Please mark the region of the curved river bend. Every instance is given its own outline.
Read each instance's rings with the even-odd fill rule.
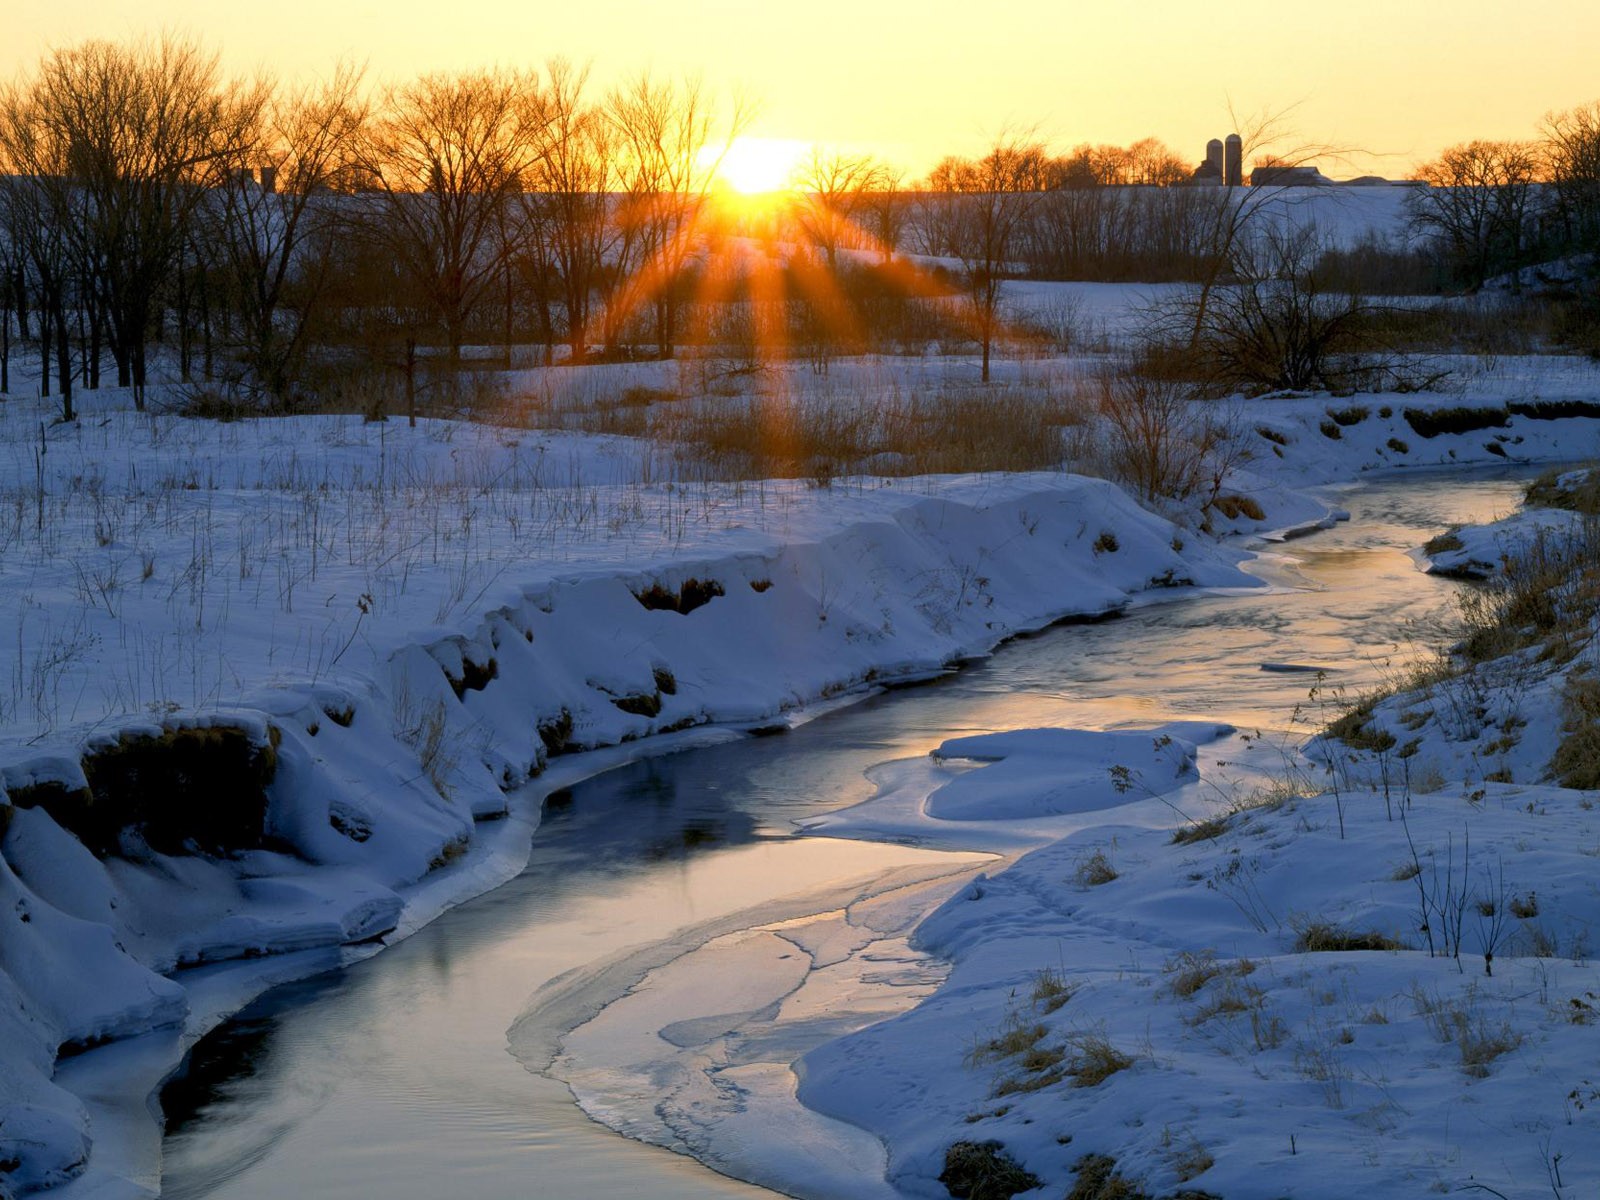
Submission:
[[[1307,675],[1261,670],[1262,663],[1314,664],[1352,695],[1423,650],[1418,632],[1436,628],[1456,585],[1423,575],[1407,552],[1450,523],[1486,520],[1514,509],[1521,487],[1512,477],[1419,475],[1366,481],[1333,497],[1354,519],[1324,533],[1266,549],[1253,569],[1273,586],[1242,595],[1188,597],[1094,625],[1061,627],[1010,644],[982,663],[935,684],[878,696],[774,738],[752,738],[632,763],[549,797],[527,869],[510,883],[447,913],[399,945],[352,967],[274,989],[200,1043],[188,1082],[168,1091],[163,1194],[175,1197],[555,1198],[756,1196],[773,1194],[714,1172],[692,1158],[621,1136],[584,1116],[563,1083],[528,1069],[508,1050],[508,1036],[540,988],[558,980],[563,1000],[517,1028],[518,1054],[548,1059],[565,1029],[593,1016],[641,974],[722,936],[865,911],[880,915],[837,924],[882,965],[876,994],[853,997],[856,1024],[904,1007],[938,983],[938,970],[904,948],[914,918],[988,857],[794,835],[795,825],[871,797],[870,768],[925,752],[947,737],[1041,724],[1103,728],[1195,717],[1281,730],[1307,694]],[[614,1125],[700,1152],[692,1130],[656,1120],[648,1094],[606,1117]],[[740,980],[733,974],[704,982],[730,996],[706,998],[704,1013],[738,1008]],[[819,1133],[870,1160],[877,1142],[856,1130]]]

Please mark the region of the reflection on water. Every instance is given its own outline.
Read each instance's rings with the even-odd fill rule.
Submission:
[[[1447,614],[1455,585],[1423,576],[1406,552],[1451,522],[1484,520],[1514,508],[1519,486],[1510,480],[1414,478],[1365,483],[1342,498],[1356,519],[1328,532],[1270,549],[1255,569],[1273,588],[1241,596],[1198,598],[1133,610],[1120,620],[1060,628],[1015,643],[949,681],[879,697],[778,738],[751,739],[634,764],[550,797],[528,870],[509,884],[444,916],[399,946],[346,971],[274,990],[201,1044],[189,1080],[167,1090],[166,1190],[181,1197],[539,1197],[767,1195],[670,1153],[624,1140],[582,1117],[562,1085],[528,1072],[506,1052],[506,1032],[537,988],[549,979],[771,899],[938,857],[906,848],[791,838],[792,823],[869,798],[868,768],[887,760],[922,754],[947,736],[1042,724],[1100,727],[1207,715],[1245,727],[1285,728],[1312,684],[1307,674],[1262,669],[1265,663],[1324,668],[1328,684],[1354,693],[1402,666]]]

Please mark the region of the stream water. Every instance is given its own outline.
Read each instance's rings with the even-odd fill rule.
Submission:
[[[814,942],[848,941],[840,955],[871,958],[874,970],[821,995],[838,1032],[906,1007],[937,984],[940,972],[904,942],[916,916],[990,858],[909,846],[794,836],[794,824],[869,798],[871,767],[924,753],[948,736],[1035,725],[1112,726],[1199,717],[1260,729],[1285,729],[1308,696],[1308,674],[1262,668],[1287,664],[1326,670],[1326,687],[1355,694],[1424,650],[1458,586],[1424,575],[1407,552],[1450,523],[1485,520],[1513,509],[1521,487],[1510,474],[1371,478],[1334,498],[1354,519],[1314,536],[1266,548],[1253,570],[1272,586],[1241,595],[1187,597],[1095,625],[1061,627],[1015,642],[946,681],[875,697],[774,738],[752,738],[630,764],[549,797],[527,869],[508,884],[449,912],[404,942],[356,966],[272,990],[199,1044],[188,1080],[168,1091],[163,1194],[175,1197],[671,1197],[771,1195],[714,1172],[691,1157],[618,1135],[581,1112],[564,1083],[540,1073],[565,1031],[586,1021],[589,1041],[634,1039],[624,1006],[606,1007],[650,969],[659,969],[657,994],[701,1014],[761,1008],[768,996],[743,993],[737,966],[745,952],[786,960],[776,936],[802,926]],[[729,1132],[676,1122],[643,1090],[601,1115],[620,1129],[740,1166],[716,1148]],[[786,1116],[796,1157],[824,1146],[866,1181],[882,1151],[868,1134]],[[869,1195],[842,1179],[818,1178],[818,1194]],[[529,1008],[541,987],[562,1001]],[[700,971],[670,974],[694,952]]]

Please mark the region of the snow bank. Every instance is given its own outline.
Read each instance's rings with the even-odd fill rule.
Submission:
[[[1212,799],[1194,783],[1173,796],[1185,810],[1222,819],[1173,831],[1102,823],[1029,854],[1003,873],[974,881],[918,927],[912,945],[953,961],[951,977],[915,1010],[812,1051],[800,1062],[800,1100],[820,1113],[875,1131],[889,1146],[888,1180],[904,1195],[937,1197],[951,1147],[993,1141],[1059,1196],[1092,1156],[1105,1156],[1140,1195],[1169,1195],[1186,1187],[1229,1197],[1411,1196],[1483,1185],[1511,1196],[1559,1161],[1565,1187],[1580,1191],[1600,1181],[1589,1052],[1600,980],[1588,950],[1600,909],[1590,878],[1600,820],[1584,795],[1553,788],[1492,785],[1471,796],[1458,787],[1427,795],[1345,794],[1341,816],[1333,796]],[[1201,767],[1215,787],[1220,757],[1270,768],[1277,749],[1221,743]]]
[[[1162,730],[1105,732],[1046,728],[958,738],[945,741],[934,751],[935,760],[970,759],[993,765],[957,777],[929,794],[924,807],[928,816],[945,820],[981,819],[990,820],[1089,812],[1168,791],[1194,778],[1196,746]]]
[[[721,509],[716,533],[652,554],[629,545],[574,551],[581,563],[519,562],[529,551],[507,531],[494,546],[501,561],[476,606],[442,626],[407,627],[417,610],[392,593],[378,621],[364,607],[345,615],[342,669],[315,683],[286,684],[270,648],[281,644],[280,611],[253,622],[239,609],[192,638],[215,643],[240,691],[232,707],[103,715],[90,726],[46,728],[8,743],[0,760],[7,799],[0,806],[0,987],[10,1028],[0,1044],[0,1159],[17,1159],[7,1187],[47,1185],[79,1171],[94,1137],[81,1105],[50,1079],[57,1053],[171,1023],[198,1035],[178,967],[378,938],[405,921],[406,888],[469,852],[477,820],[506,813],[506,793],[544,771],[553,754],[632,741],[705,723],[782,724],[800,706],[886,681],[936,674],[1026,628],[1115,609],[1147,587],[1249,585],[1232,553],[1181,533],[1102,480],[1039,474],[998,479],[958,478],[833,494],[795,490],[783,505]],[[87,614],[84,658],[59,664],[69,681],[104,674],[110,632],[167,623],[180,596],[127,587],[106,610]],[[235,580],[211,580],[183,605],[240,599]],[[173,833],[174,812],[206,813],[206,835]],[[341,591],[362,582],[324,562],[320,585]],[[220,742],[235,743],[206,769],[194,765]],[[671,488],[633,493],[670,507]],[[439,580],[417,586],[423,604]],[[136,655],[110,669],[135,670]]]

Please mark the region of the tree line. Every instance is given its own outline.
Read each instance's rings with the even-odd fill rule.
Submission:
[[[438,358],[458,366],[466,345],[539,345],[546,360],[674,354],[687,338],[733,335],[728,317],[711,333],[705,311],[755,306],[755,286],[736,275],[715,279],[707,245],[748,229],[710,204],[721,158],[750,121],[750,105],[687,80],[642,74],[600,93],[579,66],[554,58],[541,69],[439,73],[373,89],[349,66],[306,86],[224,76],[215,53],[174,35],[129,42],[93,41],[56,50],[0,93],[0,392],[9,391],[12,332],[38,349],[39,385],[72,418],[74,386],[98,388],[105,358],[142,409],[152,344],[166,347],[181,378],[217,379],[229,389],[282,407],[294,403],[310,364],[343,358],[396,369],[413,412],[419,365]],[[898,330],[910,341],[950,323],[949,294],[961,298],[956,334],[981,347],[985,376],[1002,315],[1000,282],[1009,277],[1196,282],[1204,295],[1242,271],[1260,189],[1188,188],[1189,167],[1156,139],[1053,154],[1033,135],[1004,134],[974,158],[946,158],[919,181],[874,158],[817,151],[798,169],[780,237],[786,241],[777,343],[811,347],[820,362],[852,332]],[[1600,246],[1600,104],[1549,117],[1539,141],[1468,143],[1425,165],[1411,215],[1439,272],[1470,288],[1505,270]],[[894,269],[906,250],[944,261],[943,275]],[[1336,265],[1358,275],[1372,266],[1358,256]]]

